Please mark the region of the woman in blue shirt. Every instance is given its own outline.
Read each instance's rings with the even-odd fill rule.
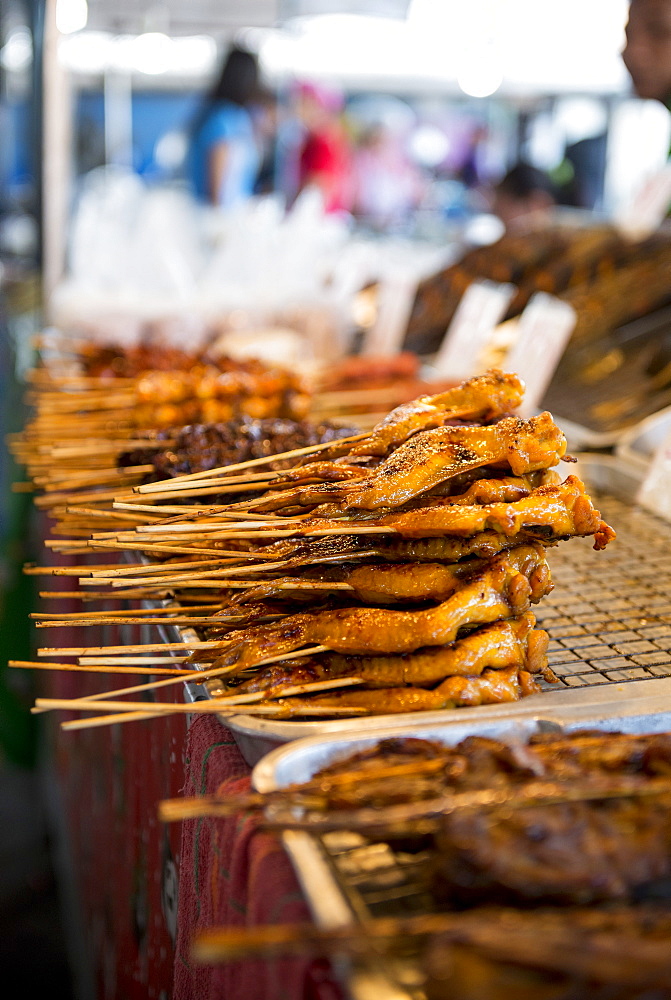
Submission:
[[[252,53],[236,47],[229,51],[219,78],[207,96],[193,126],[189,156],[189,178],[195,194],[203,202],[227,208],[253,195],[260,164],[260,152],[255,134],[250,107],[259,88],[259,74],[257,59]]]

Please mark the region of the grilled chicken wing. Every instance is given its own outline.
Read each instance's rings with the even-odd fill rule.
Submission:
[[[339,653],[395,653],[412,652],[424,646],[439,645],[454,641],[460,628],[467,625],[483,624],[523,614],[553,586],[542,546],[521,546],[510,552],[495,557],[490,564],[465,582],[448,600],[430,609],[419,611],[398,611],[366,607],[346,608],[312,614],[305,613],[287,617],[281,623],[229,633],[227,647],[215,660],[215,666],[244,669],[269,656],[280,656],[310,643],[321,644]]]
[[[531,612],[522,616],[484,626],[446,646],[425,648],[414,653],[393,656],[361,657],[325,654],[306,660],[274,664],[260,670],[256,676],[236,687],[236,693],[277,691],[290,685],[307,683],[339,677],[354,676],[363,680],[368,688],[387,688],[408,685],[415,687],[433,686],[452,676],[474,677],[481,675],[484,670],[517,667],[532,673],[542,673],[548,680],[554,677],[547,667],[548,633],[534,628],[535,619]]]
[[[351,455],[384,456],[416,432],[443,425],[450,420],[458,419],[485,422],[515,411],[521,404],[524,392],[524,385],[518,376],[495,371],[490,371],[434,396],[424,396],[395,408],[363,441],[355,443],[350,452]]]
[[[354,689],[337,694],[313,695],[310,699],[290,698],[279,701],[277,718],[299,715],[309,707],[365,709],[368,715],[382,715],[421,711],[427,711],[516,701],[525,695],[540,692],[540,688],[530,673],[513,666],[502,669],[484,670],[480,676],[458,676],[450,677],[432,691],[417,687],[403,687],[368,690]]]

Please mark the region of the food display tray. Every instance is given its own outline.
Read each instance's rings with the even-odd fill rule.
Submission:
[[[614,456],[586,453],[578,457],[578,463],[561,466],[566,474],[574,473],[584,480],[603,516],[617,530],[618,538],[602,552],[593,552],[591,539],[570,539],[547,551],[556,587],[534,610],[539,623],[550,633],[549,661],[559,680],[559,685],[542,684],[544,692],[514,703],[409,714],[325,721],[276,721],[241,715],[222,719],[230,728],[246,761],[252,765],[277,746],[305,736],[351,730],[375,732],[393,719],[402,725],[419,725],[423,720],[456,722],[503,717],[518,717],[563,706],[591,710],[595,704],[610,704],[614,715],[629,698],[639,695],[667,697],[671,683],[671,524],[635,504],[641,474]],[[210,694],[217,694],[216,681],[207,684]]]
[[[255,789],[264,792],[308,780],[322,767],[361,751],[385,738],[421,738],[453,745],[469,735],[477,734],[507,741],[523,741],[534,733],[567,732],[585,728],[632,733],[664,733],[671,728],[671,680],[663,697],[636,696],[623,703],[615,715],[610,704],[594,705],[591,711],[579,705],[516,717],[484,719],[439,720],[417,720],[414,725],[389,724],[372,732],[355,732],[308,737],[272,751],[253,769],[252,780]],[[390,917],[429,912],[436,909],[420,879],[425,856],[396,851],[387,843],[368,840],[355,832],[328,833],[318,836],[301,831],[285,831],[281,836],[317,925],[329,929],[374,917]],[[363,964],[337,966],[352,1000],[426,1000],[416,958],[387,957],[383,963],[373,957]]]

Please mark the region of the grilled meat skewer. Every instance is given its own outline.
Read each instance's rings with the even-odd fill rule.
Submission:
[[[287,617],[282,623],[229,633],[225,651],[217,658],[216,649],[207,651],[214,656],[216,667],[236,667],[239,672],[269,655],[280,655],[312,643],[324,645],[337,652],[362,654],[411,652],[428,645],[439,645],[454,641],[460,628],[469,625],[482,624],[523,614],[551,589],[552,585],[543,547],[529,544],[498,556],[466,582],[446,601],[428,610],[416,611],[395,611],[364,607],[339,609],[313,615],[305,613]]]

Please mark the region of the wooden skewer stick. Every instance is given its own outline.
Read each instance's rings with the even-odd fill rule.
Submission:
[[[110,453],[115,454],[133,449],[152,450],[164,450],[175,445],[175,441],[144,441],[141,439],[125,441],[97,441],[90,444],[62,447],[53,447],[50,453],[54,459],[73,458],[85,457],[89,455],[97,456],[103,453]]]
[[[68,731],[85,729],[99,726],[129,722],[146,720],[159,717],[165,717],[170,713],[154,713],[148,711],[144,712],[125,712],[69,721],[61,723],[60,729]],[[321,706],[310,706],[302,712],[302,716],[327,717],[336,717],[340,716],[353,717],[359,717],[367,714],[367,710],[358,708],[345,709],[341,708],[328,708]],[[278,710],[272,706],[253,706],[253,715],[277,715]],[[233,715],[240,714],[234,708],[225,713],[220,710],[219,714]]]
[[[332,689],[359,685],[366,682],[363,678],[352,676],[288,686],[282,689],[275,689],[271,691],[261,691],[244,694],[224,696],[216,696],[216,702],[221,705],[250,705],[256,702],[281,699],[288,697],[306,695],[313,693],[327,691]]]
[[[124,500],[119,499],[112,502],[112,508],[115,510],[131,511],[138,511],[142,513],[154,513],[164,517],[183,514],[187,515],[193,513],[199,514],[207,512],[213,508],[205,505],[197,505],[183,504],[185,505],[169,504],[164,505],[156,504],[145,504],[141,502],[134,502],[128,499]]]
[[[101,698],[117,697],[122,695],[160,688],[182,682],[192,682],[199,683],[212,677],[220,677],[233,671],[235,667],[226,667],[192,671],[190,675],[181,674],[177,677],[113,691],[93,696],[87,700],[97,700]],[[326,651],[328,647],[320,646],[314,646],[297,651],[293,653],[267,658],[255,665],[258,667],[267,665],[277,662],[297,659],[317,653]],[[76,703],[79,699],[73,699],[72,704]],[[124,663],[129,661],[124,659]]]
[[[362,923],[356,923],[324,929],[311,924],[288,924],[260,925],[253,927],[214,927],[195,934],[191,949],[191,958],[196,964],[207,965],[252,958],[334,955],[344,951],[347,955],[369,955],[382,945],[392,948],[401,939],[422,935],[428,937],[453,930],[458,918],[453,914],[442,913],[401,918],[391,917],[370,919]]]
[[[279,591],[289,591],[316,592],[321,591],[334,592],[339,591],[354,592],[355,588],[351,585],[344,582],[301,581],[297,580],[293,582],[286,582],[273,584],[274,588]],[[211,579],[207,578],[191,580],[187,579],[185,585],[192,589],[211,589],[217,591],[233,589],[240,589],[245,590],[257,587],[266,583],[272,584],[272,580],[246,580],[242,581],[232,580]],[[194,620],[192,624],[202,624],[211,623],[212,616],[202,620]],[[172,589],[179,589],[174,586],[182,581],[172,581],[168,585]],[[160,590],[167,585],[157,584]],[[133,623],[135,619],[129,618],[129,623]],[[172,619],[162,619],[160,621],[168,621]],[[111,587],[118,586],[114,582]]]
[[[304,455],[314,454],[332,447],[356,442],[365,438],[367,434],[360,434],[345,438],[292,450],[206,471],[178,477],[169,481],[171,490],[178,490],[182,488],[182,484],[214,476],[218,474],[225,477],[233,472]],[[147,484],[134,488],[134,492],[141,493],[152,493],[165,487],[165,483],[158,484]]]
[[[109,655],[113,653],[124,655],[155,652],[180,651],[190,652],[196,650],[214,648],[222,644],[221,642],[212,640],[198,641],[194,640],[182,642],[139,644],[131,645],[84,647],[60,648],[41,648],[37,650],[37,656],[85,656],[99,653]]]
[[[110,674],[135,674],[142,673],[134,666],[122,666],[110,665],[101,667],[79,664],[27,661],[18,661],[8,661],[8,667],[45,670],[63,670],[67,671]],[[145,671],[157,675],[170,675],[191,673],[190,670],[175,667],[171,668],[164,668],[160,667]],[[143,665],[152,663],[151,658],[142,661]],[[162,658],[162,662],[168,659],[173,660],[173,658]]]
[[[174,564],[169,565],[165,574],[159,578],[143,576],[120,579],[116,577],[100,575],[93,578],[82,577],[79,582],[84,586],[105,583],[109,583],[113,586],[124,586],[130,583],[134,585],[149,585],[156,583],[161,586],[175,582],[192,582],[202,576],[225,579],[238,573],[260,573],[275,569],[285,564],[284,559],[281,563],[264,562],[251,566],[247,563],[228,567],[223,569],[185,575],[169,571],[174,568]]]
[[[89,543],[89,549],[93,551],[104,549],[111,549],[119,551],[140,551],[150,553],[167,553],[187,555],[201,554],[208,555],[237,556],[241,558],[249,557],[245,552],[236,553],[232,550],[228,550],[213,548],[200,548],[194,545],[188,546],[170,545],[151,542],[145,543],[141,541],[135,543],[131,542],[119,542],[112,540],[96,540]],[[257,558],[272,558],[266,555]]]
[[[59,614],[53,613],[31,612],[29,618],[44,620],[57,620],[67,622],[83,620],[100,617],[101,612],[96,611],[76,612]],[[221,607],[221,603],[211,603],[197,606],[189,606],[188,610],[192,612],[218,611]],[[114,609],[103,612],[106,618],[117,618],[124,619],[129,613],[127,609]],[[155,616],[161,608],[160,607],[136,609],[132,612],[134,616]],[[180,616],[187,609],[176,605],[163,608],[166,615],[172,611]],[[167,617],[166,622],[171,620]]]
[[[161,597],[160,592],[138,588],[131,588],[127,590],[111,593],[107,591],[40,591],[38,597],[45,599],[78,599],[82,601],[109,601],[111,597],[115,600],[150,600],[155,601]]]
[[[163,516],[166,522],[186,520],[196,520],[201,517],[210,517],[215,515],[231,519],[239,519],[240,515],[230,508],[234,505],[212,504],[144,504],[140,502],[142,498],[126,498],[113,502],[113,508],[130,511],[139,510],[157,514]],[[255,514],[249,516],[258,519],[268,519],[271,515]]]
[[[267,489],[269,481],[241,483],[240,485],[229,485],[226,479],[207,481],[189,488],[185,488],[179,491],[179,496],[202,496],[234,493],[263,491]],[[173,499],[176,491],[172,490],[163,490],[161,491],[152,491],[152,496],[156,499]],[[163,480],[162,482],[172,482],[175,480]]]
[[[107,518],[118,523],[131,522],[137,524],[145,522],[148,524],[155,523],[162,520],[161,515],[140,513],[134,515],[116,510],[111,510],[81,507],[66,507],[65,513],[72,516],[76,516],[82,519],[89,518],[87,519]]]
[[[119,497],[119,487],[113,489],[94,491],[83,493],[78,492],[76,498],[78,502],[92,502],[113,501]],[[74,498],[71,493],[46,494],[35,499],[35,506],[41,509],[51,507],[61,503],[65,503],[72,502]]]
[[[156,714],[170,714],[175,713],[186,714],[201,713],[214,714],[236,710],[239,705],[245,705],[246,711],[266,707],[253,705],[254,701],[275,700],[294,694],[300,694],[345,687],[363,683],[362,678],[341,678],[290,687],[283,692],[271,695],[270,699],[264,699],[263,692],[258,695],[221,698],[214,698],[193,703],[173,702],[163,703],[157,702],[151,704],[151,711]],[[66,699],[38,698],[35,704],[36,708],[44,710],[64,709],[82,711],[89,711],[104,708],[117,712],[127,712],[144,711],[148,707],[146,702],[127,702],[96,695],[88,698]]]
[[[200,617],[164,617],[146,618],[129,616],[125,618],[112,618],[101,616],[97,618],[89,618],[77,621],[71,619],[61,620],[55,620],[36,622],[36,628],[62,627],[67,625],[88,626],[95,626],[113,624],[175,625],[184,626],[191,626],[213,624],[213,615]]]
[[[168,656],[130,656],[121,658],[113,656],[102,656],[80,657],[78,660],[79,665],[95,667],[133,664],[139,666],[143,666],[147,664],[158,664],[162,663],[171,664],[178,664],[183,663],[189,658],[186,656]],[[192,672],[191,668],[185,668]]]
[[[23,571],[24,575],[42,575],[65,576],[81,576],[86,567],[80,566],[63,567],[57,566],[35,566],[28,564],[23,567]],[[118,563],[112,563],[104,566],[100,566],[99,569],[110,574],[118,567]]]
[[[234,560],[228,556],[220,559],[198,560],[177,560],[152,566],[138,563],[120,567],[113,563],[110,569],[105,565],[93,567],[79,567],[80,577],[84,577],[84,570],[92,577],[118,578],[131,576],[140,569],[145,574],[159,575],[170,571],[196,569],[215,568],[221,565],[229,565]]]
[[[267,521],[256,521],[244,520],[235,522],[225,521],[218,521],[211,518],[196,522],[177,522],[140,525],[136,529],[138,533],[149,533],[170,534],[174,533],[195,534],[207,534],[224,529],[229,532],[236,528],[246,529],[251,527],[261,529],[267,527],[272,527],[277,524],[279,520]],[[285,525],[294,523],[293,518],[282,518],[279,523]],[[100,537],[105,537],[102,533]]]

